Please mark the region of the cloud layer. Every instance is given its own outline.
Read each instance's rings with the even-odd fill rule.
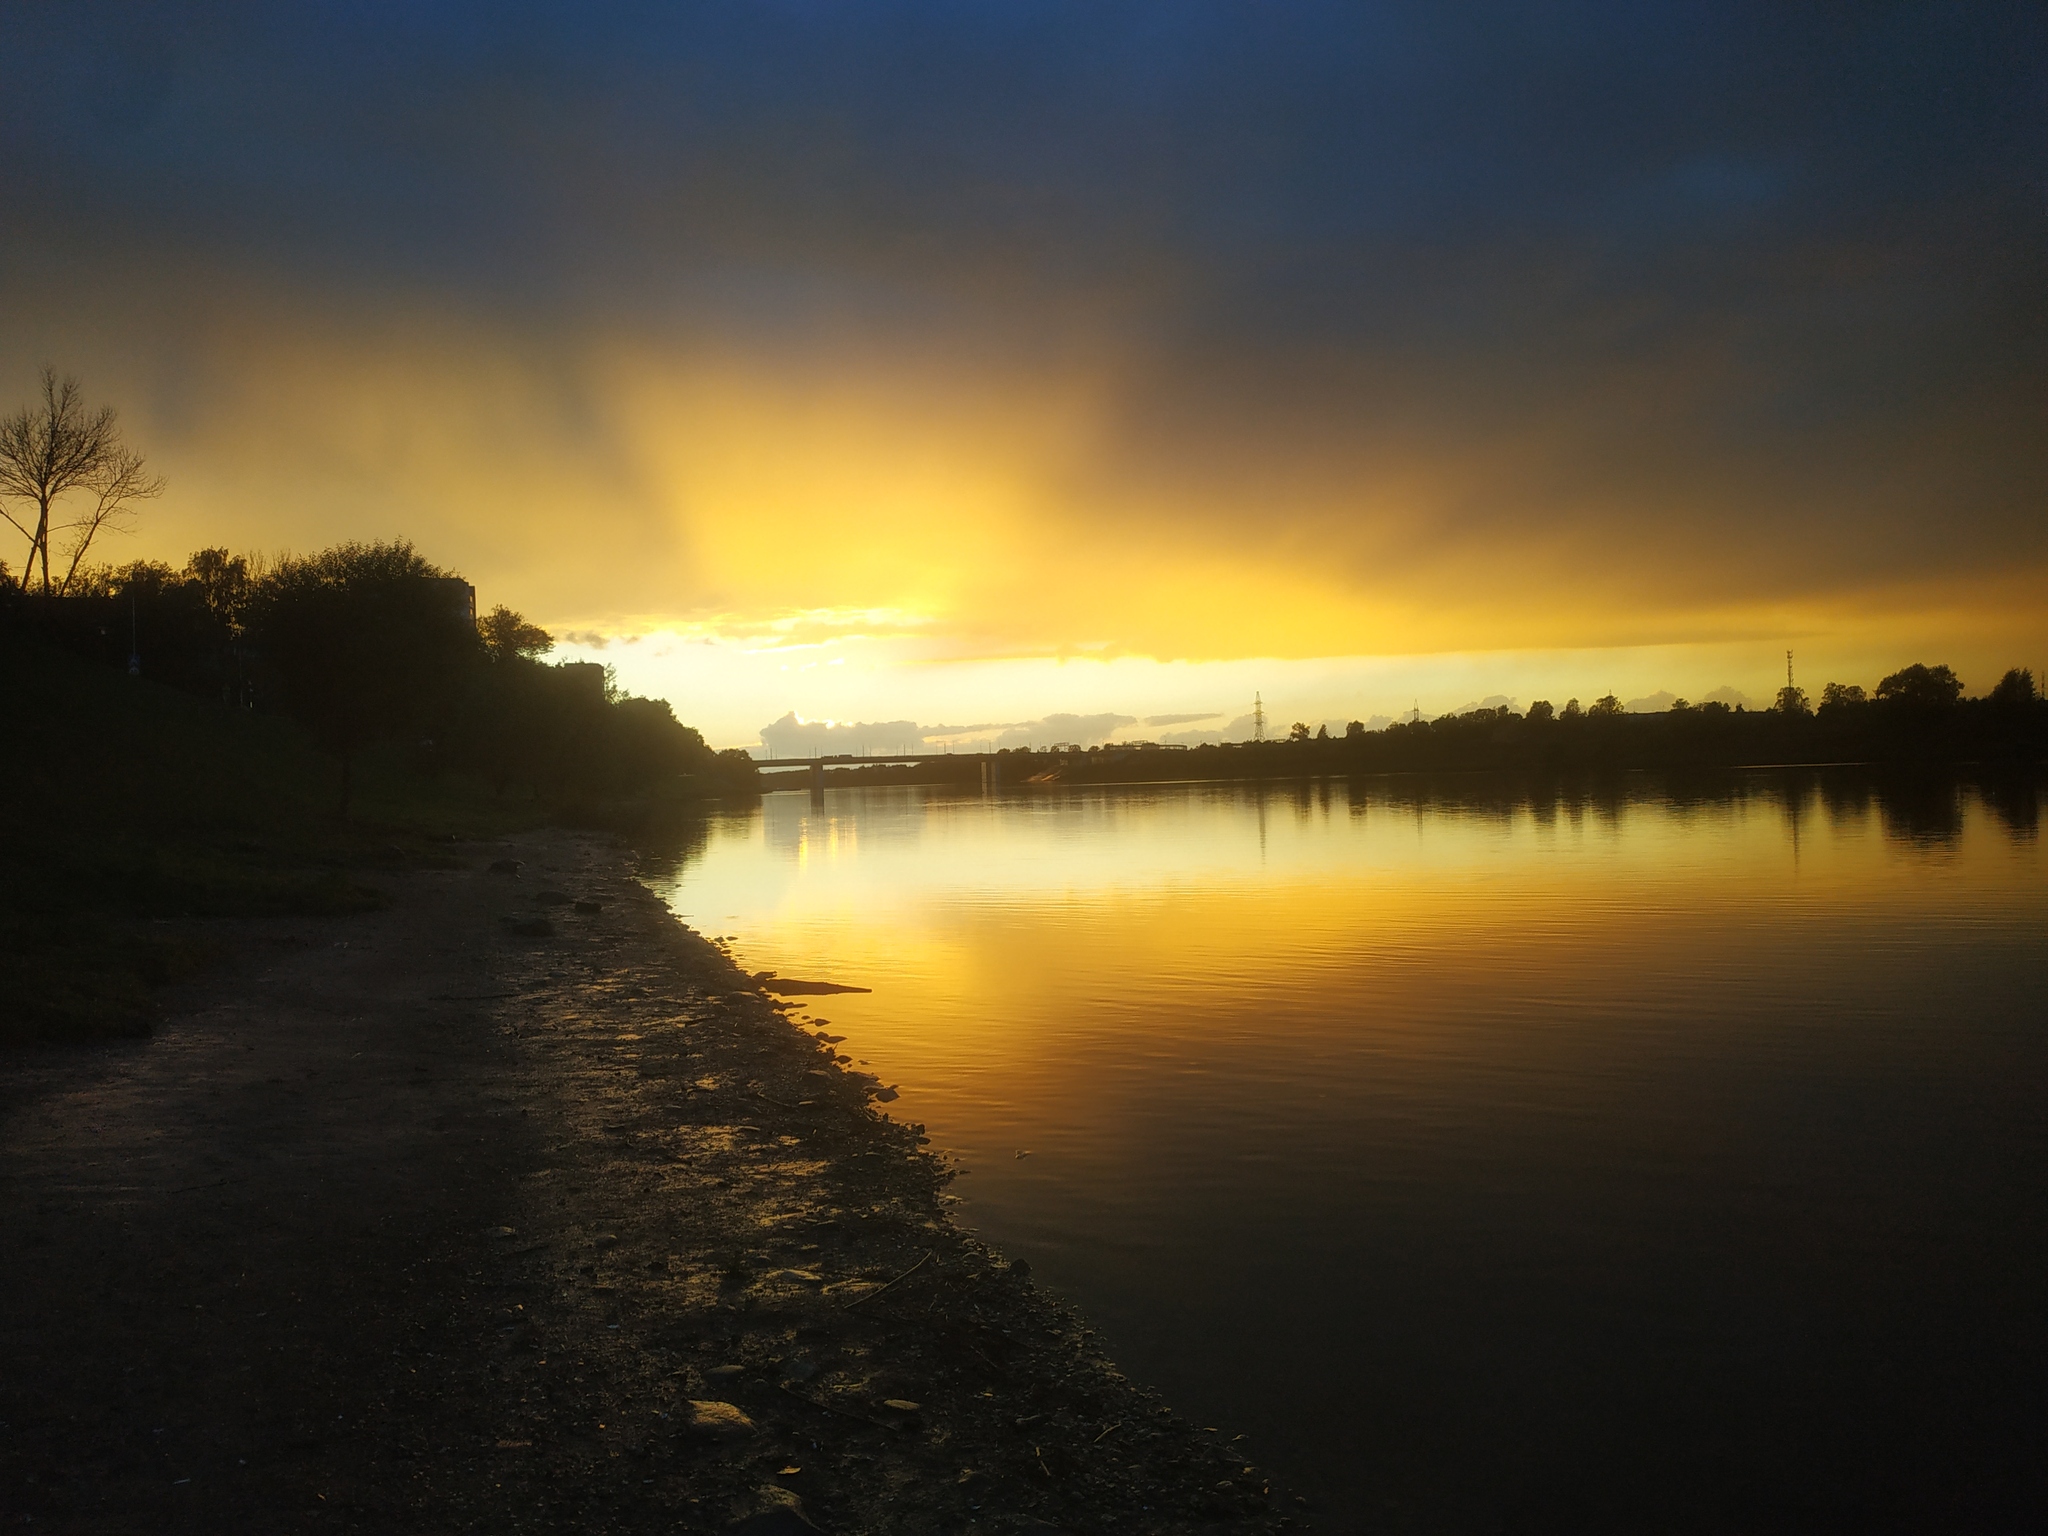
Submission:
[[[116,400],[173,485],[138,553],[407,533],[513,606],[596,639],[681,624],[750,647],[901,641],[925,664],[1025,657],[1292,658],[1429,651],[1805,641],[1892,661],[1897,636],[1933,634],[2001,666],[2048,642],[2037,591],[2048,566],[2048,344],[2044,24],[2037,8],[1602,7],[1258,6],[1181,1],[1133,6],[164,7],[75,5],[10,11],[14,83],[0,104],[0,356],[15,394],[46,356]]]

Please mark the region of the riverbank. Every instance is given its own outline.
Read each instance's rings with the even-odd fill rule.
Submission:
[[[454,849],[451,866],[375,876],[387,904],[376,912],[212,923],[206,937],[232,954],[215,978],[170,989],[171,1018],[154,1039],[11,1060],[0,1105],[0,1226],[12,1239],[0,1284],[0,1514],[46,1530],[1019,1531],[1270,1531],[1289,1523],[1276,1490],[1217,1433],[1186,1425],[1118,1373],[1072,1313],[943,1215],[944,1163],[876,1111],[865,1080],[637,884],[632,854],[604,839],[547,833]]]

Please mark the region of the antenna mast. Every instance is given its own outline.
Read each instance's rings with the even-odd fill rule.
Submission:
[[[1255,692],[1255,702],[1253,714],[1254,742],[1261,742],[1265,740],[1265,714],[1263,707],[1261,695]]]
[[[1786,653],[1787,663],[1787,687],[1791,689],[1794,685],[1793,674],[1793,651],[1789,648]]]

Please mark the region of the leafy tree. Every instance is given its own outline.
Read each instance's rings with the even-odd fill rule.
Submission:
[[[1579,702],[1576,698],[1570,698],[1559,717],[1564,720],[1576,721],[1585,717]]]
[[[1361,738],[1366,735],[1365,722],[1358,720],[1352,720],[1347,723],[1345,729],[1345,736],[1347,740]]]
[[[478,630],[486,653],[494,662],[521,659],[531,660],[552,651],[555,641],[549,633],[502,604],[478,621]]]
[[[1809,715],[1811,711],[1805,690],[1789,684],[1778,690],[1773,706],[1774,711],[1782,715],[1803,717]]]
[[[1923,664],[1913,664],[1884,678],[1877,687],[1876,698],[1880,701],[1928,708],[1953,706],[1961,695],[1963,684],[1947,665],[1930,666]]]
[[[1539,723],[1548,722],[1554,719],[1556,712],[1552,704],[1546,700],[1539,700],[1531,703],[1526,717],[1529,721]]]
[[[1315,739],[1319,741],[1326,741],[1330,739],[1326,724],[1318,726],[1315,735]]]
[[[282,704],[342,766],[339,816],[348,814],[354,757],[368,744],[431,728],[444,716],[479,645],[465,603],[457,601],[452,578],[420,557],[409,542],[342,545],[310,556],[285,558],[260,582],[250,606],[249,627],[261,664]]]
[[[610,726],[608,736],[609,777],[617,788],[634,789],[707,767],[712,755],[698,730],[677,721],[667,700],[626,696],[609,706]]]
[[[1694,707],[1689,701],[1682,697],[1676,697],[1668,707],[1668,713],[1679,714],[1687,714],[1694,712]]]
[[[559,783],[570,737],[588,736],[595,720],[571,718],[590,714],[588,706],[595,702],[537,660],[554,646],[552,635],[501,603],[477,622],[481,648],[491,664],[469,692],[460,733],[460,751],[491,780],[501,796],[515,777],[527,781],[538,795],[543,777]]]
[[[1304,722],[1297,721],[1290,726],[1287,740],[1292,742],[1305,741],[1310,739],[1311,734],[1309,726]]]
[[[1988,699],[1994,705],[2007,708],[2034,703],[2039,696],[2031,670],[2026,668],[2014,668],[2008,670],[1990,692]]]
[[[0,504],[0,512],[29,542],[20,585],[27,591],[40,568],[42,595],[61,595],[69,590],[90,547],[101,532],[124,525],[138,501],[161,495],[165,481],[147,471],[142,456],[122,443],[115,411],[110,406],[88,412],[76,378],[60,378],[47,366],[41,376],[42,400],[0,421],[0,495],[12,495],[34,504],[26,524]],[[86,498],[70,521],[56,522],[58,505],[76,491]],[[52,583],[51,543],[64,534],[64,574]]]
[[[1616,696],[1611,693],[1595,701],[1588,713],[1591,718],[1611,718],[1620,716],[1623,712],[1620,702]]]
[[[1868,700],[1864,689],[1858,685],[1830,682],[1823,687],[1820,708],[1830,711],[1864,704]]]
[[[119,597],[149,600],[158,598],[179,582],[178,572],[164,562],[143,560],[116,567],[86,567],[76,572],[65,595],[84,598]]]
[[[726,792],[752,792],[758,790],[760,779],[757,762],[745,748],[728,748],[717,751],[708,769],[707,777]]]
[[[199,588],[208,609],[231,629],[238,629],[244,617],[258,576],[247,556],[231,555],[225,548],[207,548],[194,552],[189,558],[183,574],[185,580]]]

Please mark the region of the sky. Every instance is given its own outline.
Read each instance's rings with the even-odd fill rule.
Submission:
[[[855,4],[0,4],[12,67],[0,107],[0,406],[25,400],[42,363],[78,374],[170,482],[113,560],[401,537],[531,619],[729,745],[786,716],[1018,729],[1055,715],[1130,717],[1110,735],[1157,737],[1162,716],[1325,720],[1443,711],[1477,699],[1773,691],[1791,648],[1802,685],[1876,679],[1906,661],[1949,661],[1979,693],[2007,666],[2048,663],[2048,14],[2033,5]]]

